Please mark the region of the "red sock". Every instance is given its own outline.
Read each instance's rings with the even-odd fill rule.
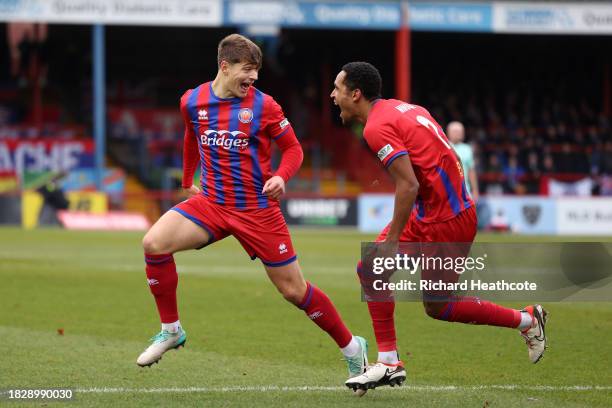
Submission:
[[[176,266],[172,254],[165,254],[155,255],[145,254],[146,270],[147,280],[152,294],[154,295],[160,317],[162,323],[172,323],[179,320],[177,308],[176,292],[178,281],[178,276],[176,272]]]
[[[379,352],[381,352],[397,350],[395,329],[394,324],[394,316],[395,302],[391,301],[385,302],[368,302],[367,305],[372,321],[374,331]]]
[[[352,334],[345,325],[332,302],[321,290],[307,282],[307,289],[303,299],[298,307],[303,310],[310,319],[333,338],[340,348],[347,346],[352,338]]]
[[[457,322],[515,328],[519,326],[521,319],[520,311],[508,308],[474,297],[454,297],[454,301],[448,302],[439,319],[453,322]]]
[[[397,350],[396,339],[396,335],[394,323],[394,314],[395,304],[392,291],[388,290],[382,291],[377,291],[373,290],[373,282],[375,278],[381,278],[372,274],[364,274],[362,270],[362,262],[357,263],[357,274],[361,283],[363,296],[367,301],[368,308],[371,318],[378,349],[379,352],[383,352]],[[384,280],[388,280],[388,275]]]

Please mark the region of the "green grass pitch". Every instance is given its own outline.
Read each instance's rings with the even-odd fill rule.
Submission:
[[[398,303],[396,317],[400,351],[409,375],[404,386],[398,389],[380,388],[359,399],[341,387],[347,371],[334,342],[306,318],[302,312],[284,301],[267,279],[259,261],[252,262],[232,237],[203,250],[178,253],[180,319],[188,334],[187,348],[167,353],[159,364],[142,370],[134,361],[160,327],[153,300],[146,285],[139,233],[70,232],[56,229],[31,231],[0,228],[0,389],[68,387],[77,390],[72,402],[14,403],[5,406],[189,406],[267,406],[544,407],[611,407],[612,401],[612,303],[545,303],[549,313],[549,348],[541,363],[530,365],[523,341],[515,330],[440,322],[427,317],[418,303]],[[305,276],[328,293],[353,332],[365,336],[371,344],[370,359],[375,359],[374,338],[365,304],[360,301],[359,285],[354,272],[361,241],[374,238],[349,231],[294,230],[294,241]],[[504,236],[478,235],[480,240],[517,239]]]

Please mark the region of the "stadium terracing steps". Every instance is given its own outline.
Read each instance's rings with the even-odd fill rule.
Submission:
[[[161,216],[159,202],[145,186],[140,182],[136,176],[132,174],[128,174],[126,177],[125,189],[124,210],[131,212],[137,212],[146,216],[149,221],[154,222]]]
[[[324,149],[331,152],[333,164],[336,169],[344,169],[346,172],[346,180],[355,183],[360,186],[361,192],[394,192],[394,185],[392,179],[381,165],[376,155],[371,152],[361,137],[357,135],[345,128],[334,128],[333,137],[329,137],[322,140]]]

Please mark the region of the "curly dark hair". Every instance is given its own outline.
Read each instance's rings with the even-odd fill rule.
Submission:
[[[368,62],[360,62],[349,62],[342,67],[342,70],[346,72],[346,76],[344,81],[347,87],[351,90],[360,89],[365,98],[370,101],[381,97],[382,79],[378,69]]]

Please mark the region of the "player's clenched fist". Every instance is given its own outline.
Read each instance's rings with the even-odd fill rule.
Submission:
[[[262,193],[276,200],[283,194],[285,193],[285,182],[282,177],[278,176],[274,176],[267,180],[262,190]]]
[[[188,188],[184,188],[183,191],[190,197],[194,195],[196,195],[200,193],[200,189],[197,186],[193,185],[192,186]]]

